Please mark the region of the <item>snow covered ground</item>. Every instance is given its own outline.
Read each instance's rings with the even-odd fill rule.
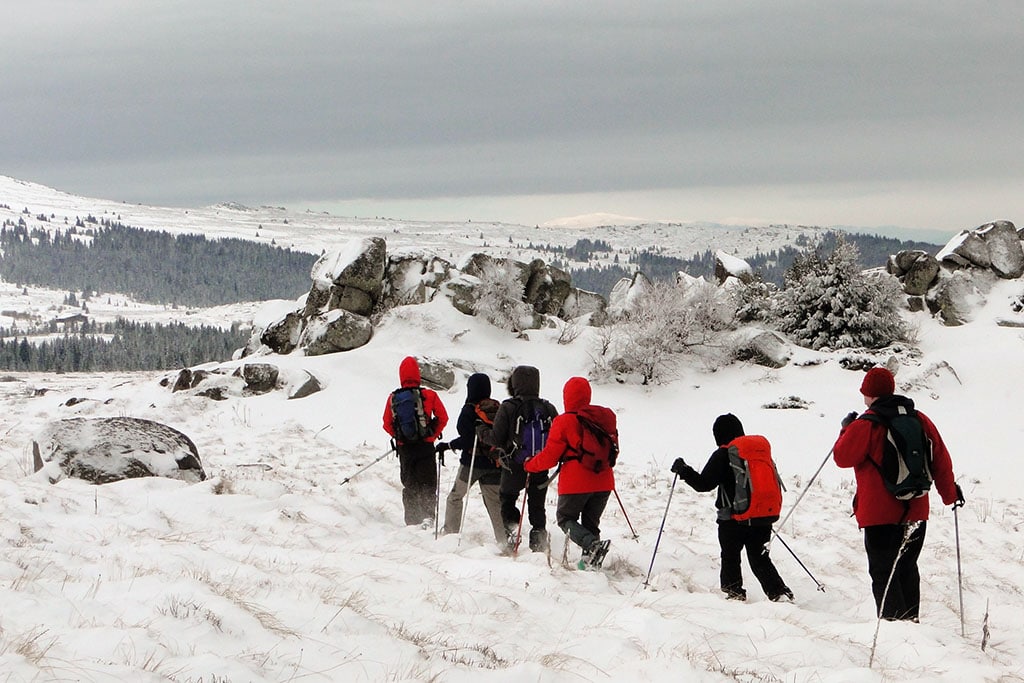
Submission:
[[[1024,681],[1024,544],[1019,457],[1024,428],[1013,412],[1024,378],[1021,329],[997,327],[990,320],[1008,315],[1008,296],[1021,294],[1020,281],[1004,283],[971,325],[947,329],[919,316],[920,356],[903,356],[897,380],[943,431],[968,502],[957,518],[935,497],[922,561],[922,623],[881,623],[872,661],[876,624],[860,534],[849,514],[853,477],[828,462],[780,534],[824,588],[823,592],[784,547],[774,543],[772,557],[797,597],[794,605],[768,602],[747,572],[748,603],[727,602],[719,591],[713,497],[673,483],[667,467],[680,455],[699,468],[714,448],[710,425],[717,414],[735,412],[750,432],[768,436],[786,484],[787,511],[828,455],[843,415],[860,407],[859,374],[840,368],[838,357],[797,349],[793,363],[778,371],[742,363],[712,372],[695,363],[683,367],[677,380],[664,386],[595,385],[594,400],[618,411],[622,445],[616,486],[629,522],[613,500],[602,525],[613,546],[603,571],[583,572],[562,566],[563,536],[554,525],[554,491],[548,501],[552,555],[524,553],[514,559],[497,554],[479,495],[472,493],[462,537],[403,526],[397,460],[390,455],[343,485],[344,480],[387,450],[380,423],[387,393],[398,385],[398,363],[406,354],[457,361],[464,370],[455,388],[441,396],[453,417],[464,400],[465,377],[471,370],[490,372],[500,400],[503,374],[518,363],[541,368],[542,394],[560,406],[563,381],[588,371],[591,331],[562,346],[556,330],[532,331],[525,342],[456,312],[446,301],[391,311],[368,346],[341,355],[266,357],[286,369],[306,368],[328,384],[323,392],[292,402],[279,393],[218,401],[170,393],[158,374],[8,375],[0,380],[0,681],[635,681]],[[31,437],[50,419],[118,415],[155,419],[183,431],[195,441],[211,479],[195,486],[164,479],[133,480],[98,487],[67,479],[53,486],[31,473]],[[959,521],[966,636],[961,636],[954,521]],[[807,409],[765,409],[791,396],[807,401]],[[668,514],[648,587],[645,582],[665,510]],[[456,465],[442,470],[442,496],[451,487]]]

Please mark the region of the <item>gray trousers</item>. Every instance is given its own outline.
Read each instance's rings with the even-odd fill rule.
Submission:
[[[496,542],[503,545],[506,541],[506,535],[502,521],[499,488],[500,472],[494,470],[473,468],[472,481],[469,481],[469,466],[461,465],[446,501],[444,533],[459,533],[461,526],[464,500],[473,484],[478,483],[485,508],[491,523]]]

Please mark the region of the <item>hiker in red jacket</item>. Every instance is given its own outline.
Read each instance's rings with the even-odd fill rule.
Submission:
[[[737,499],[736,477],[731,462],[730,447],[743,448],[760,444],[770,449],[763,436],[746,436],[741,422],[735,415],[728,413],[718,417],[713,424],[713,435],[718,446],[699,473],[678,457],[670,469],[696,491],[707,492],[718,488],[716,503],[719,539],[721,552],[720,587],[729,599],[746,601],[741,565],[741,556],[745,548],[751,570],[769,599],[775,602],[782,601],[793,602],[794,596],[779,574],[769,555],[772,526],[779,518],[777,507],[771,516],[757,516],[739,520],[735,518],[734,504]],[[781,505],[781,490],[776,501]]]
[[[591,461],[584,453],[584,439],[592,439],[594,435],[587,436],[581,418],[592,423],[611,440],[617,453],[618,436],[615,413],[606,407],[591,405],[592,390],[588,381],[581,377],[571,377],[563,387],[564,412],[553,420],[550,433],[544,449],[524,464],[526,472],[543,472],[561,463],[558,481],[558,498],[555,523],[584,551],[581,566],[600,567],[609,546],[609,541],[600,539],[600,519],[615,485],[613,471],[614,455],[609,462],[610,445],[603,455],[605,464],[596,466],[600,471],[595,471],[587,466]]]
[[[440,436],[449,419],[443,404],[436,392],[421,386],[421,373],[417,360],[411,356],[403,359],[400,364],[399,373],[401,388],[418,389],[422,404],[422,430],[413,436],[403,436],[398,428],[392,399],[390,395],[383,416],[383,428],[393,439],[399,460],[405,523],[411,525],[433,526],[437,500],[437,478],[434,443]]]
[[[885,619],[919,621],[920,579],[917,563],[924,541],[929,509],[928,494],[905,501],[897,499],[886,486],[880,470],[888,428],[871,416],[889,419],[897,413],[917,415],[931,449],[931,473],[944,505],[963,505],[963,495],[954,478],[950,455],[936,427],[928,417],[915,409],[913,401],[905,396],[894,395],[895,383],[892,372],[877,366],[866,373],[860,388],[867,411],[859,420],[856,411],[843,418],[841,430],[833,448],[833,459],[840,468],[853,468],[857,485],[853,506],[859,527],[863,529],[870,578],[878,616]]]

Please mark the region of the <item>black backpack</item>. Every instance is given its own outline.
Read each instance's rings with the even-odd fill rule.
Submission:
[[[390,402],[393,428],[396,439],[402,443],[411,443],[424,440],[431,432],[424,408],[420,387],[403,387],[392,392]]]
[[[512,458],[515,463],[521,464],[541,451],[546,443],[552,420],[551,412],[547,408],[547,402],[542,399],[525,399],[520,401],[516,415],[512,439]]]
[[[898,406],[895,415],[887,417],[873,413],[866,413],[859,418],[883,425],[887,429],[881,464],[872,461],[880,473],[887,490],[898,500],[906,501],[926,495],[930,489],[933,481],[931,470],[932,462],[932,446],[924,431],[921,421],[913,407]]]

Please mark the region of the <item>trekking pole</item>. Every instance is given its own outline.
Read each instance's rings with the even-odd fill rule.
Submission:
[[[778,528],[782,529],[805,495],[832,455],[833,453],[833,449],[830,450],[821,464],[809,481],[787,514],[779,524]]]
[[[825,585],[819,582],[810,571],[777,532],[773,529],[773,533],[775,537],[790,553],[798,563],[816,584],[819,591],[824,592],[826,591]]]
[[[353,474],[343,480],[340,485],[343,485],[347,483],[353,478],[357,476],[396,450],[393,445],[391,448],[368,464],[361,468]]]
[[[960,539],[958,519],[958,508],[962,506],[963,502],[959,502],[953,505],[954,522],[955,526],[956,548],[957,568],[958,582],[959,602],[961,629],[961,636],[965,638],[965,626],[963,596],[962,573],[961,562]]]
[[[520,519],[518,525],[516,536],[516,540],[513,549],[513,557],[517,556],[518,550],[522,536],[522,527],[526,509],[530,476],[527,472],[523,493],[523,500],[520,512]]]
[[[616,489],[612,489],[619,504],[620,508],[633,536],[633,540],[637,541],[639,544],[639,536],[632,525],[629,519],[620,497]]]
[[[435,490],[435,530],[434,539],[437,540],[439,536],[439,524],[440,502],[440,483],[443,454],[437,455],[437,472]]]
[[[461,545],[462,531],[464,526],[468,505],[470,489],[473,481],[472,476],[475,460],[478,442],[478,438],[474,433],[474,436],[470,466],[469,466],[466,490],[462,501],[463,507],[462,513],[460,517],[460,522],[457,547]],[[458,473],[455,478],[458,479]]]
[[[666,521],[669,508],[677,479],[677,476],[673,476],[670,492],[661,524],[657,537],[652,557],[647,576],[643,585],[648,587],[656,556]]]

